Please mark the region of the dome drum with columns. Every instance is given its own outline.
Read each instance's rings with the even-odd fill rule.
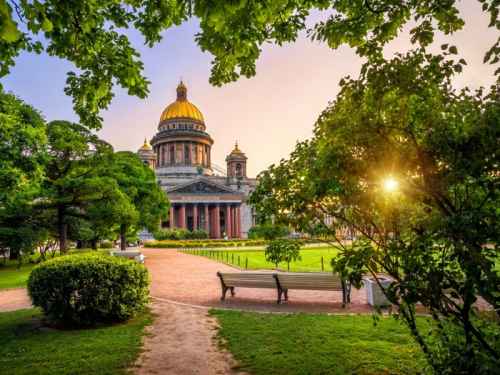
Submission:
[[[177,88],[176,101],[167,106],[161,114],[157,133],[151,140],[151,145],[145,140],[144,144],[138,151],[138,156],[154,170],[171,203],[170,216],[161,226],[168,228],[182,228],[190,230],[202,229],[208,232],[211,238],[235,238],[246,237],[249,229],[254,223],[253,210],[246,202],[248,196],[255,186],[255,179],[247,177],[246,170],[247,158],[237,145],[226,158],[227,169],[224,174],[217,173],[211,158],[211,151],[214,141],[207,132],[204,118],[200,110],[188,100],[186,85],[181,81]]]

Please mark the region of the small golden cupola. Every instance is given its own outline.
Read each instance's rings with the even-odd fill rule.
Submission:
[[[227,168],[227,177],[246,178],[247,176],[246,168],[247,164],[247,158],[245,154],[240,150],[237,142],[235,142],[234,148],[231,152],[226,158]]]
[[[143,163],[147,165],[151,168],[154,169],[156,166],[156,158],[157,160],[156,154],[153,150],[152,146],[149,143],[145,137],[143,145],[139,148],[139,149],[137,153],[139,157],[143,162]]]

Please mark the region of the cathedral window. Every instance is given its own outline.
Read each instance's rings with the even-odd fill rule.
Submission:
[[[170,164],[174,164],[175,162],[175,147],[176,146],[172,145],[170,147]]]
[[[185,144],[184,147],[184,164],[186,165],[190,165],[191,163],[191,154],[189,144]]]

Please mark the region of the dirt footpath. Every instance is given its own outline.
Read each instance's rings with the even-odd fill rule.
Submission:
[[[8,289],[0,291],[0,312],[11,311],[22,309],[27,309],[32,307],[31,301],[29,297],[25,288],[20,288],[18,289]]]
[[[148,328],[148,334],[145,338],[143,352],[137,361],[134,373],[138,375],[155,374],[190,375],[199,374],[204,375],[245,374],[237,370],[237,364],[229,352],[219,349],[215,337],[217,333],[217,323],[215,319],[209,316],[207,310],[183,305],[154,301],[152,305],[153,312],[156,316],[153,325]]]

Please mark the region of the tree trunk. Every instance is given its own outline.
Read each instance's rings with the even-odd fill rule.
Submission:
[[[97,250],[97,239],[92,239],[91,242],[91,246],[93,250]]]
[[[64,207],[58,207],[58,215],[57,224],[58,228],[59,244],[59,248],[61,253],[65,253],[67,250],[67,225],[65,222],[65,211]]]
[[[127,227],[125,224],[121,224],[120,227],[120,248],[122,251],[126,250],[126,237]]]

